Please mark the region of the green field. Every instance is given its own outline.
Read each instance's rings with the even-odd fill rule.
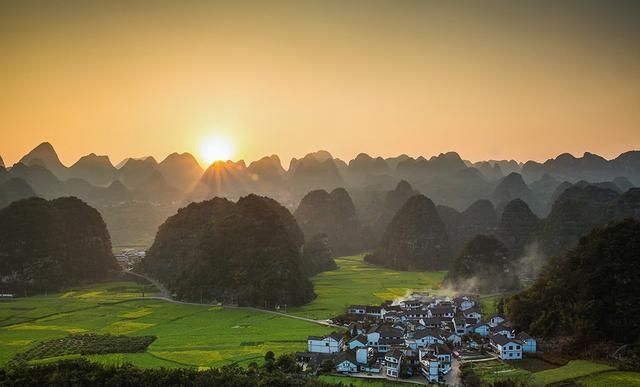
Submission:
[[[631,387],[640,386],[640,373],[636,372],[612,371],[608,371],[576,379],[577,383],[586,387],[608,387],[612,386],[621,387]]]
[[[0,302],[0,365],[6,364],[16,353],[25,351],[41,341],[63,337],[69,334],[90,332],[132,335],[152,335],[157,337],[145,353],[91,355],[86,358],[109,364],[128,362],[145,367],[173,366],[216,367],[231,363],[246,364],[252,361],[260,361],[266,351],[271,350],[277,354],[305,350],[307,336],[329,333],[331,329],[315,324],[270,314],[239,309],[175,304],[158,300],[138,300],[142,290],[141,285],[131,282],[111,283],[95,285],[62,293]],[[67,355],[62,358],[72,358],[80,355]]]
[[[438,289],[446,272],[404,272],[387,269],[368,264],[363,261],[364,255],[338,258],[335,260],[338,266],[337,270],[320,273],[312,278],[314,289],[318,297],[310,303],[302,307],[289,309],[291,313],[315,319],[327,319],[345,313],[347,307],[352,304],[379,304],[386,300],[391,300],[406,295],[409,290],[423,290],[432,291]]]
[[[498,360],[491,360],[480,362],[472,363],[471,366],[475,374],[481,379],[483,383],[494,383],[501,380],[508,379],[524,382],[531,380],[532,373],[524,369],[516,368],[507,362],[503,362]]]
[[[546,385],[563,381],[570,380],[589,375],[605,371],[613,370],[614,368],[608,365],[584,360],[572,360],[564,366],[557,368],[534,373],[534,383],[540,385]]]
[[[493,383],[501,380],[510,379],[515,381],[526,382],[538,386],[544,386],[561,382],[570,382],[575,381],[584,385],[597,387],[604,386],[613,386],[640,385],[640,373],[614,371],[616,369],[608,365],[584,360],[574,360],[560,367],[533,372],[523,368],[536,369],[543,369],[538,364],[527,364],[516,362],[504,362],[496,360],[474,363],[473,368],[475,374],[479,376],[483,383]]]

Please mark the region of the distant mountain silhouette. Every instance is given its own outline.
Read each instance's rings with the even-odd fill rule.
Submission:
[[[112,164],[108,156],[99,156],[93,153],[82,157],[68,169],[68,177],[82,179],[93,185],[103,187],[108,185],[118,178],[118,171]]]
[[[0,183],[0,209],[4,208],[13,202],[18,200],[36,196],[36,194],[32,188],[25,180],[18,178],[11,178],[7,180]]]
[[[195,200],[200,200],[215,197],[223,197],[236,198],[251,193],[254,189],[254,183],[243,160],[238,162],[228,161],[217,161],[207,168],[194,189],[192,195]]]
[[[303,194],[312,190],[320,189],[331,190],[345,185],[344,179],[340,173],[337,165],[330,153],[323,151],[312,153],[299,160],[292,159],[288,173],[288,180],[291,187],[295,193]]]
[[[500,214],[507,203],[515,199],[522,199],[531,208],[536,212],[541,211],[539,204],[530,188],[529,188],[520,174],[514,172],[502,179],[495,189],[492,195],[492,201]]]
[[[400,208],[406,203],[409,198],[419,194],[407,181],[403,180],[399,182],[394,190],[387,192],[382,206],[381,210],[377,211],[380,215],[376,222],[374,231],[378,239],[380,238],[389,225],[391,221]]]
[[[148,157],[143,159],[130,159],[119,169],[120,175],[119,180],[129,188],[132,189],[140,188],[144,183],[148,182],[151,177],[157,169],[158,165],[157,161],[152,157]]]
[[[607,160],[601,156],[586,152],[583,156],[578,158],[570,154],[566,153],[560,155],[553,159],[550,159],[541,164],[536,162],[530,161],[523,166],[522,173],[525,178],[530,181],[539,179],[544,173],[548,173],[557,178],[574,182],[581,180],[594,181],[609,181],[620,175],[624,176],[635,182],[640,181],[640,151],[630,151],[622,154],[616,158],[611,160]]]
[[[167,183],[183,192],[190,192],[201,177],[204,171],[193,155],[185,152],[181,154],[177,153],[172,153],[159,163],[157,168],[166,180]]]
[[[47,142],[43,142],[20,159],[19,163],[29,166],[34,165],[40,165],[45,167],[59,179],[66,179],[68,176],[67,168],[62,164],[56,152],[51,144]]]
[[[358,253],[362,248],[362,234],[361,225],[357,217],[355,207],[349,193],[343,188],[336,188],[330,193],[324,190],[317,190],[309,192],[302,200],[294,213],[295,217],[307,240],[310,240],[319,234],[327,235],[330,250],[338,256]]]
[[[537,232],[541,224],[540,219],[534,214],[523,200],[519,199],[515,199],[506,204],[500,220],[498,224],[496,235],[505,245],[511,253],[512,257],[516,259],[522,257],[525,247],[530,243]]]
[[[66,193],[62,183],[51,171],[42,165],[34,164],[29,166],[22,163],[17,163],[9,171],[9,177],[19,178],[27,182],[39,196],[47,198],[53,198],[61,196]]]

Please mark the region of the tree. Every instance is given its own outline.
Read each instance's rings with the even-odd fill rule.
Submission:
[[[274,352],[270,351],[267,351],[264,356],[265,361],[273,361],[275,360],[275,356]]]

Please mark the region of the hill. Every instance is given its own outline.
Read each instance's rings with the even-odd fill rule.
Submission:
[[[634,344],[640,337],[640,326],[637,318],[640,314],[640,263],[637,254],[640,244],[640,222],[630,219],[626,219],[594,230],[585,237],[580,239],[579,245],[563,256],[551,259],[545,267],[542,274],[530,288],[512,297],[507,303],[508,315],[517,325],[531,334],[548,336],[565,335],[574,336],[582,341],[607,340]]]
[[[294,213],[295,218],[303,231],[307,240],[314,238],[317,234],[323,234],[327,236],[329,245],[333,253],[338,256],[352,254],[360,251],[362,234],[360,223],[356,214],[356,209],[348,192],[343,188],[337,188],[329,193],[324,190],[317,190],[309,192],[302,200]]]
[[[314,296],[312,287],[302,270],[301,249],[304,243],[303,235],[290,212],[273,200],[255,195],[248,195],[236,203],[220,198],[193,204],[181,209],[161,226],[155,240],[142,264],[144,270],[158,279],[181,300],[221,300],[248,305],[274,305],[279,304],[298,305],[310,301]]]
[[[104,278],[110,270],[117,269],[117,264],[112,254],[110,238],[103,220],[98,211],[76,198],[67,197],[49,201],[39,198],[33,198],[16,201],[0,212],[0,271],[3,275],[3,287],[14,292],[52,290],[84,282],[94,281]]]
[[[383,236],[380,247],[372,254],[366,256],[365,261],[400,270],[443,270],[448,268],[451,253],[448,236],[444,224],[440,218],[433,202],[423,195],[417,195],[410,198],[400,209],[393,218]]]

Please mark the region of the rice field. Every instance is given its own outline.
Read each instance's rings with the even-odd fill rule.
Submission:
[[[379,304],[386,300],[392,300],[405,295],[412,290],[439,291],[441,283],[446,272],[442,271],[434,272],[407,272],[397,271],[376,266],[364,262],[364,254],[339,258],[335,260],[338,266],[337,270],[320,273],[312,278],[314,289],[318,297],[310,303],[304,306],[290,309],[290,313],[315,319],[327,319],[345,312],[346,308],[352,304]]]
[[[277,354],[305,350],[307,336],[329,333],[331,329],[315,324],[260,312],[226,308],[175,304],[159,300],[141,299],[143,286],[132,282],[98,284],[55,294],[10,300],[0,302],[0,366],[6,365],[16,354],[36,346],[38,342],[64,337],[70,334],[90,333],[143,336],[149,335],[158,337],[144,353],[88,355],[88,359],[107,364],[119,364],[127,362],[144,367],[217,367],[229,364],[247,364],[253,361],[261,362],[266,351],[271,350]],[[61,357],[37,360],[40,362],[76,357],[80,355],[66,355]]]

